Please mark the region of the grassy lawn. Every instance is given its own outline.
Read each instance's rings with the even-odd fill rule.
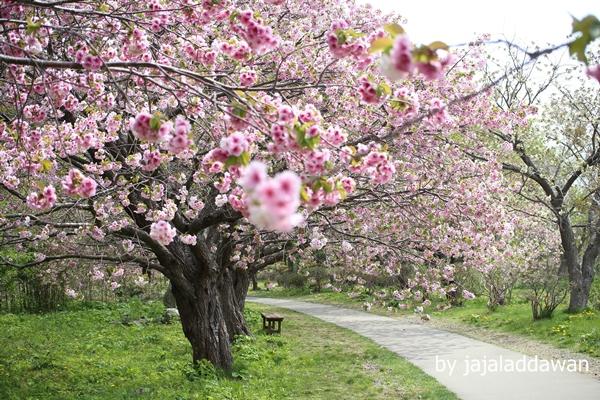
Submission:
[[[399,357],[354,333],[310,317],[287,310],[276,310],[285,316],[282,335],[266,336],[259,331],[259,311],[272,309],[264,305],[248,304],[247,317],[256,336],[237,340],[235,347],[235,367],[231,377],[224,376],[207,365],[193,368],[190,362],[190,347],[177,323],[167,325],[154,321],[162,315],[162,304],[146,304],[133,302],[89,307],[75,304],[70,310],[42,315],[0,315],[0,400],[25,399],[295,399],[457,399],[431,378]],[[138,322],[144,316],[148,323]]]
[[[445,318],[462,324],[475,326],[489,330],[517,334],[556,346],[588,354],[600,358],[600,313],[591,309],[578,314],[569,314],[565,312],[566,304],[561,306],[555,311],[553,318],[537,321],[532,320],[530,305],[525,299],[523,292],[516,290],[512,304],[503,307],[499,307],[497,311],[491,313],[486,306],[486,299],[482,296],[461,306],[442,311],[434,311],[430,314],[435,318]],[[250,292],[250,295],[268,297],[292,297],[299,300],[318,302],[356,309],[363,309],[363,302],[370,300],[366,298],[351,299],[347,294],[328,291],[323,291],[319,293],[312,293],[307,289],[285,289],[277,287],[269,291],[263,290]],[[374,306],[370,312],[391,316],[407,315],[412,314],[412,310],[391,312],[385,308]]]
[[[513,333],[533,338],[537,340],[551,344],[557,347],[566,348],[588,354],[600,358],[600,312],[592,310],[587,310],[577,314],[570,314],[566,312],[566,305],[559,307],[555,312],[552,318],[537,321],[533,321],[529,303],[518,298],[511,304],[500,308],[494,312],[490,312],[486,306],[486,299],[482,298],[469,302],[464,307],[457,307],[441,312],[435,312],[433,315],[492,330]]]

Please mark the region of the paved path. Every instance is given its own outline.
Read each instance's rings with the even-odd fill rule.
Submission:
[[[457,334],[432,328],[422,324],[417,324],[368,313],[327,305],[283,299],[257,298],[248,297],[248,301],[285,308],[307,314],[356,332],[387,348],[406,359],[436,379],[464,400],[600,400],[600,381],[591,376],[567,371],[568,362],[563,365],[563,372],[558,365],[548,371],[543,370],[546,362],[506,349]],[[511,372],[509,364],[514,365]],[[537,367],[539,371],[531,371]],[[504,370],[499,372],[501,365]]]

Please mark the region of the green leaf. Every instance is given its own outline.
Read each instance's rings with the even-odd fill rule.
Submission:
[[[433,51],[440,50],[449,50],[449,46],[445,43],[441,41],[435,41],[431,43],[427,46]]]
[[[305,146],[311,149],[312,150],[316,148],[320,142],[320,135],[319,137],[318,135],[313,137],[305,139]]]
[[[405,33],[405,30],[398,24],[394,23],[390,23],[385,25],[384,26],[384,31],[388,33],[394,37]]]
[[[365,35],[364,33],[358,32],[351,29],[347,29],[346,31],[345,29],[345,33],[348,37],[357,38],[364,37]]]
[[[380,38],[376,39],[372,42],[370,47],[369,49],[369,53],[373,54],[382,51],[386,51],[392,47],[394,42],[392,38],[387,37],[385,38]]]
[[[572,25],[573,29],[572,33],[580,33],[580,36],[574,40],[569,45],[569,52],[571,56],[575,55],[579,61],[581,61],[587,64],[588,62],[585,52],[588,45],[595,40],[600,37],[600,22],[596,16],[589,15],[580,20],[573,18]]]
[[[334,187],[332,183],[323,178],[321,178],[322,182],[322,187],[326,193],[331,193],[334,189]]]
[[[230,167],[231,166],[236,165],[240,163],[240,157],[233,156],[229,156],[226,160],[224,164],[224,169],[226,169]]]
[[[27,22],[26,29],[26,33],[30,35],[34,34],[40,29],[42,25],[42,21],[41,20],[34,23],[30,18]]]
[[[414,49],[412,53],[413,57],[414,60],[421,63],[427,63],[429,62],[437,59],[437,56],[435,52],[427,46],[423,45]]]
[[[305,129],[306,129],[303,125],[299,124],[295,124],[294,126],[294,130],[296,134],[296,141],[300,146],[304,146],[305,142],[305,135],[306,137]]]
[[[310,200],[310,195],[309,197],[308,193],[306,189],[306,186],[303,185],[301,188],[300,195],[302,201],[307,202]]]
[[[236,102],[232,104],[232,111],[233,115],[241,119],[245,118],[247,114],[247,110],[245,106],[244,105],[237,102]]]
[[[250,162],[250,153],[246,151],[239,156],[239,160],[240,162],[243,166],[247,166]]]
[[[403,99],[397,99],[397,98],[389,101],[390,106],[393,110],[400,111],[404,111],[410,104],[409,102]]]
[[[160,129],[161,123],[162,123],[161,118],[161,114],[159,113],[155,113],[152,117],[149,123],[150,129],[152,130],[156,130]]]
[[[383,93],[388,96],[392,94],[391,88],[390,87],[387,83],[383,82],[378,85],[378,89],[381,89],[382,93]]]
[[[45,159],[40,161],[41,167],[42,167],[41,172],[48,172],[52,170],[53,169],[53,165],[52,161],[48,160],[49,159]]]
[[[342,45],[347,43],[347,37],[345,31],[340,29],[336,31],[336,36],[339,44]]]

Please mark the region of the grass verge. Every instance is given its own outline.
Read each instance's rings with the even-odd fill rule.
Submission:
[[[0,315],[0,399],[200,399],[204,400],[247,399],[457,399],[433,379],[395,354],[352,332],[295,312],[249,303],[245,314],[256,336],[238,339],[235,344],[235,366],[231,377],[227,377],[206,363],[193,367],[190,362],[190,347],[182,332],[180,323],[164,324],[157,322],[163,311],[162,305],[157,303],[145,304],[134,301],[120,304],[99,304],[42,315]],[[282,335],[264,335],[259,330],[259,313],[263,310],[274,310],[285,316]]]

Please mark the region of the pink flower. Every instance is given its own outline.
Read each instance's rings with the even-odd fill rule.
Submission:
[[[240,85],[246,87],[247,87],[251,86],[255,84],[257,79],[257,75],[255,71],[253,70],[244,70],[240,75]]]
[[[441,78],[444,74],[444,70],[454,59],[450,54],[448,56],[440,60],[436,59],[425,62],[419,62],[415,65],[419,71],[425,78],[429,80],[433,80]]]
[[[246,168],[241,177],[238,183],[241,185],[244,190],[249,191],[254,190],[257,186],[266,181],[268,177],[267,172],[267,168],[265,164],[261,162],[256,161],[252,161]]]
[[[223,194],[220,194],[215,197],[215,204],[217,207],[221,207],[228,203],[228,199],[227,195]]]
[[[441,125],[450,121],[450,117],[448,113],[446,104],[440,99],[435,98],[430,101],[429,110],[431,114],[427,121],[430,124],[435,127]]]
[[[411,74],[414,69],[414,66],[411,53],[413,45],[409,39],[406,35],[398,35],[395,40],[390,54],[391,61],[394,67],[397,71],[405,76]]]
[[[587,68],[586,72],[588,76],[595,79],[599,82],[600,82],[600,64],[595,66]]]
[[[323,136],[325,140],[334,146],[339,146],[343,144],[346,140],[348,136],[346,132],[342,131],[341,128],[333,126],[327,129]]]
[[[75,196],[79,196],[85,198],[93,197],[96,193],[97,183],[92,179],[83,175],[80,171],[75,169],[71,169],[68,175],[64,178],[62,182],[62,186],[65,191],[68,195]]]
[[[41,210],[45,210],[53,207],[57,199],[55,188],[51,185],[44,187],[41,193],[34,192],[28,195],[26,200],[28,206],[34,209]]]
[[[124,270],[123,268],[119,268],[113,273],[113,277],[122,277],[124,274]]]
[[[191,146],[192,142],[189,136],[189,132],[191,131],[191,125],[184,117],[178,116],[175,121],[174,132],[172,137],[169,141],[168,145],[168,149],[171,153],[175,154],[179,154],[185,151]]]
[[[185,244],[194,246],[197,242],[197,238],[195,235],[185,234],[180,236],[180,240]]]
[[[360,85],[358,90],[362,101],[368,104],[377,104],[381,102],[383,98],[380,94],[375,86],[369,80],[366,76],[362,76],[358,81]]]
[[[173,241],[176,234],[176,229],[167,222],[162,220],[151,224],[150,231],[150,236],[161,244],[165,246],[169,245]]]
[[[260,55],[264,54],[268,51],[274,49],[279,43],[279,39],[273,33],[271,27],[260,24],[254,17],[252,11],[248,10],[242,12],[236,17],[240,24],[236,24],[232,26],[232,30],[233,30],[245,39],[248,45],[256,54]],[[236,21],[235,20],[232,20],[232,24]],[[234,55],[234,58],[239,58]]]
[[[130,120],[130,128],[136,137],[142,140],[150,142],[160,142],[166,139],[172,129],[172,123],[160,121],[156,116],[153,116],[146,112],[142,112]],[[154,118],[156,126],[152,126]]]
[[[291,121],[295,118],[295,114],[293,108],[289,106],[285,105],[283,105],[278,108],[278,118],[280,122],[286,123]]]
[[[100,69],[101,68],[103,63],[101,58],[99,57],[88,54],[83,57],[83,58],[81,62],[84,69],[91,71],[96,71]]]
[[[331,152],[327,149],[323,149],[321,150],[313,150],[307,154],[304,160],[304,164],[308,173],[312,175],[319,175],[323,173],[325,169],[325,163],[329,160],[331,156]]]
[[[356,183],[354,179],[350,177],[344,177],[341,181],[342,186],[345,191],[349,194],[353,192],[356,186]]]
[[[142,162],[141,161],[142,167],[141,167],[144,171],[148,171],[150,172],[156,170],[160,165],[162,160],[160,150],[155,150],[151,151],[149,150],[144,151]]]
[[[266,173],[266,166],[258,161],[253,161],[240,177],[240,184],[244,189],[248,198],[248,219],[260,229],[284,232],[288,232],[303,221],[303,217],[296,212],[300,204],[300,196],[301,180],[294,172],[286,171],[278,174],[272,179]]]
[[[81,197],[88,198],[94,196],[96,192],[97,184],[94,180],[88,177],[84,177],[82,181],[79,189],[79,193]]]
[[[249,143],[245,136],[239,132],[234,132],[229,137],[221,139],[220,147],[226,152],[230,155],[235,156],[235,157],[240,156],[243,152],[248,151],[249,147]]]

